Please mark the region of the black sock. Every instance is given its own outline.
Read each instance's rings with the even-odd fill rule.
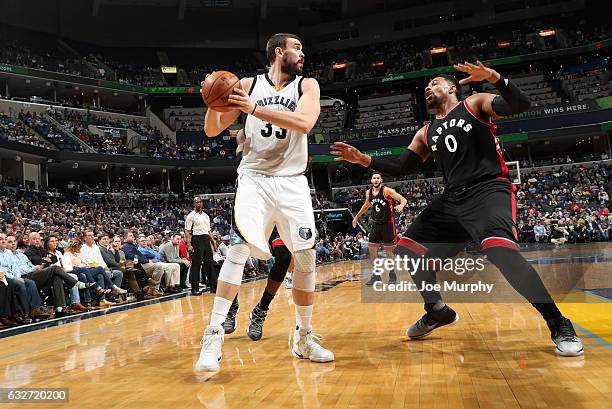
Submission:
[[[238,296],[236,295],[234,299],[230,308],[237,306],[238,306],[239,302],[238,304]]]
[[[396,276],[396,274],[395,270],[390,270],[389,272],[389,276]]]
[[[265,289],[263,293],[262,297],[259,303],[260,308],[267,311],[272,300],[274,299],[275,295],[270,293],[269,293],[267,289]]]
[[[555,303],[532,303],[532,305],[542,316],[545,320],[549,320],[558,318],[562,317],[562,315]]]
[[[542,316],[546,320],[558,318],[562,316],[556,305],[535,269],[529,264],[519,252],[503,247],[493,247],[484,251],[487,257],[501,272],[512,287],[531,303]]]

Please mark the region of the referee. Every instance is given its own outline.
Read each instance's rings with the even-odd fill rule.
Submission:
[[[193,201],[194,209],[186,218],[185,225],[185,240],[188,245],[188,251],[192,253],[192,263],[190,271],[190,275],[191,291],[192,295],[200,295],[199,287],[200,279],[206,275],[212,293],[216,293],[217,282],[217,278],[214,272],[213,255],[216,244],[211,234],[210,219],[208,215],[203,211],[203,205],[201,197],[195,197]]]

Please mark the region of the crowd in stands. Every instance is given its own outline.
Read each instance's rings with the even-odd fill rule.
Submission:
[[[86,150],[84,146],[60,129],[42,114],[26,111],[19,112],[19,119],[29,126],[32,129],[42,136],[61,150],[67,150],[79,152],[83,152]]]
[[[92,132],[88,129],[88,125],[93,124],[97,125],[114,126],[117,124],[123,128],[124,123],[129,126],[125,121],[110,121],[105,118],[93,116],[88,113],[82,113],[76,110],[53,108],[47,111],[50,116],[60,123],[62,127],[70,132],[100,153],[107,154],[131,154],[127,147],[127,142],[125,138],[110,136],[105,133],[96,134]]]
[[[86,193],[75,199],[53,190],[38,191],[2,186],[0,190],[0,272],[12,282],[9,290],[16,292],[15,301],[8,314],[0,307],[0,326],[13,326],[52,316],[58,317],[114,305],[118,302],[126,302],[160,296],[164,293],[172,294],[187,289],[186,274],[181,273],[180,263],[188,266],[189,254],[184,253],[183,262],[174,263],[164,259],[163,247],[174,246],[186,248],[182,234],[185,217],[192,208],[190,199],[171,195],[122,193],[118,195]],[[214,258],[219,269],[229,240],[231,199],[206,199],[204,203],[205,210],[211,219],[211,230],[218,244]],[[268,273],[269,264],[253,259],[248,264],[244,274],[246,278]],[[52,310],[42,308],[45,301],[47,305],[54,305]],[[4,247],[7,235],[12,246]],[[0,284],[0,293],[8,288]]]
[[[479,59],[483,60],[537,52],[586,44],[607,38],[611,35],[611,24],[592,24],[583,19],[569,18],[550,20],[527,20],[519,23],[501,24],[495,31],[488,27],[481,30],[457,31],[441,33],[439,39],[449,49],[445,58],[432,58],[429,51],[431,45],[429,37],[385,42],[346,50],[325,50],[308,53],[305,75],[316,77],[322,82],[364,79],[452,64],[458,61]],[[0,62],[16,65],[97,78],[102,78],[130,84],[148,86],[168,86],[156,57],[150,53],[146,55],[146,61],[133,61],[139,53],[121,52],[112,49],[98,49],[94,46],[73,44],[73,48],[80,50],[82,57],[78,59],[68,54],[54,38],[44,38],[36,33],[5,30],[0,51]],[[259,67],[254,50],[235,50],[228,52],[216,51],[212,54],[206,50],[200,51],[168,50],[170,63],[177,66],[182,74],[177,77],[179,85],[191,86],[199,84],[207,73],[220,69],[232,71],[240,76],[254,75]],[[560,33],[554,41],[546,41],[532,36],[542,28],[556,27]],[[337,76],[331,66],[339,62],[345,62],[347,67],[344,75]],[[504,47],[499,46],[500,41],[507,41],[508,45]]]
[[[77,141],[81,140],[97,152],[103,154],[113,154],[134,155],[135,151],[128,149],[126,137],[116,132],[104,132],[100,129],[95,133],[90,130],[89,126],[111,127],[117,130],[129,129],[141,135],[146,141],[146,146],[143,153],[154,158],[167,158],[197,160],[204,160],[209,158],[228,159],[235,159],[235,148],[216,139],[202,139],[201,143],[197,144],[186,142],[177,143],[166,137],[162,136],[159,130],[148,125],[144,121],[113,119],[88,112],[63,108],[52,108],[47,111],[47,115],[56,120],[59,126],[52,122],[45,114],[27,111],[21,111],[16,119],[0,112],[0,139],[15,141],[50,149],[56,149],[83,152],[87,151],[87,147]],[[78,140],[74,139],[71,135],[77,136]]]
[[[590,167],[573,165],[547,170],[529,170],[522,174],[522,182],[517,188],[517,226],[520,242],[551,242],[556,243],[573,242],[610,241],[610,227],[612,223],[612,216],[609,212],[609,192],[612,188],[612,165],[600,163]],[[444,189],[441,179],[406,181],[393,188],[409,200],[402,213],[396,215],[396,230],[401,234],[427,205],[438,195],[443,193]],[[336,199],[339,206],[347,206],[356,214],[363,202],[363,189],[345,189]],[[363,219],[364,227],[368,225],[367,219]],[[565,231],[561,238],[559,231]]]
[[[348,234],[339,234],[321,235],[315,246],[317,257],[317,263],[322,263],[339,261],[344,260],[358,260],[366,257],[368,246],[367,238],[360,232],[355,235]]]
[[[53,145],[36,135],[35,133],[19,120],[11,117],[0,112],[0,140],[6,140],[18,142],[48,149],[54,149]]]
[[[511,27],[501,27],[497,30],[488,29],[482,32],[472,30],[463,32],[442,33],[440,39],[442,45],[447,47],[448,52],[438,59],[433,59],[429,52],[430,38],[390,41],[347,50],[330,50],[309,55],[305,69],[308,75],[317,77],[323,82],[335,82],[341,80],[358,80],[448,65],[463,61],[486,60],[587,44],[610,37],[612,33],[610,24],[598,25],[589,25],[582,21],[579,30],[575,30],[576,21],[569,21],[564,23],[527,20]],[[556,27],[561,25],[567,29],[560,29],[561,38],[557,41],[535,41],[533,35],[543,28]],[[330,66],[339,62],[348,63],[344,76],[335,75]],[[508,41],[508,46],[504,47],[499,46],[500,41]]]
[[[13,65],[68,74],[80,76],[85,74],[83,70],[82,62],[70,56],[63,50],[58,45],[55,41],[47,39],[44,34],[35,34],[9,30],[3,27],[0,31],[2,42],[0,49],[0,62]]]

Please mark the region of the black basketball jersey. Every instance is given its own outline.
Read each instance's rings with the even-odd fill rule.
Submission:
[[[478,117],[465,100],[459,102],[442,118],[436,118],[427,125],[425,131],[426,144],[443,172],[445,187],[449,190],[468,186],[483,180],[501,177],[508,178],[508,170],[502,156],[501,150],[495,136],[495,125]]]
[[[385,185],[381,184],[377,195],[373,195],[373,187],[369,189],[368,193],[368,197],[371,204],[372,213],[371,218],[372,222],[376,224],[382,224],[391,223],[392,219],[392,213],[391,209],[392,205],[392,200],[388,199],[384,197],[384,186]]]

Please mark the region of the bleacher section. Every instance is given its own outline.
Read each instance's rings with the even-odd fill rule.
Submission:
[[[166,108],[163,112],[163,120],[172,130],[179,131],[203,131],[204,119],[207,108],[201,107],[203,108]],[[237,130],[241,128],[240,116],[235,123],[230,126],[229,130]]]
[[[578,73],[569,73],[561,75],[560,79],[561,81],[563,90],[574,100],[579,101],[583,101],[589,99],[593,99],[610,96],[610,79],[608,73],[602,69],[597,69]]]
[[[381,97],[377,97],[359,100],[358,104],[358,108],[355,119],[355,127],[356,129],[407,124],[414,121],[414,113],[413,98],[412,94],[403,94]]]
[[[533,107],[539,107],[547,105],[562,103],[562,99],[554,89],[550,83],[544,78],[543,73],[539,72],[540,73],[530,73],[526,75],[515,76],[511,77],[514,83],[524,92],[529,96]],[[489,83],[483,83],[483,91],[496,94],[500,93]]]
[[[332,132],[338,132],[343,131],[346,123],[346,110],[343,106],[340,110],[333,107],[326,107],[321,109],[321,113],[316,123],[312,130],[312,133],[319,134],[326,134]]]
[[[25,123],[34,131],[61,150],[65,150],[79,152],[87,151],[85,147],[71,136],[64,130],[54,124],[45,114],[41,113],[26,111],[19,112],[19,118]]]
[[[0,140],[7,140],[31,145],[48,149],[56,149],[54,146],[32,130],[27,127],[24,123],[17,119],[0,112]]]

